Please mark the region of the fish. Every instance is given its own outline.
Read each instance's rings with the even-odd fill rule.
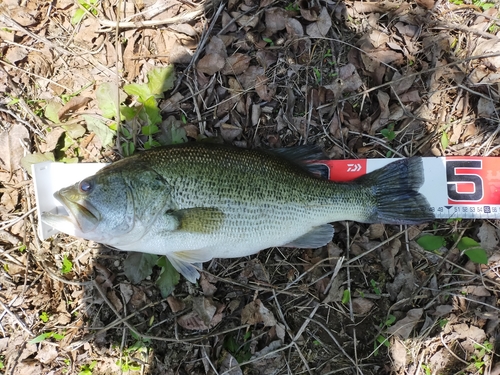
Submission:
[[[421,157],[404,158],[349,182],[337,183],[320,177],[310,172],[307,167],[317,155],[317,151],[301,147],[285,149],[275,152],[266,150],[237,148],[232,146],[201,142],[161,147],[124,158],[105,167],[94,175],[56,192],[54,196],[67,210],[68,215],[43,213],[42,220],[56,229],[73,236],[95,241],[119,250],[165,255],[176,270],[193,284],[200,277],[196,265],[218,258],[235,258],[253,255],[264,249],[275,247],[318,248],[332,241],[334,229],[330,223],[338,221],[354,221],[363,223],[416,224],[432,221],[434,217],[426,198],[418,191],[424,181]]]

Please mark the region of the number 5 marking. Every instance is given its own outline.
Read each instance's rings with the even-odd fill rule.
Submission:
[[[483,182],[479,174],[461,173],[457,173],[456,169],[475,169],[482,170],[482,160],[451,160],[446,162],[447,190],[449,199],[456,201],[480,201],[483,197]],[[460,184],[473,184],[474,190],[470,193],[464,193],[458,192],[457,186]]]

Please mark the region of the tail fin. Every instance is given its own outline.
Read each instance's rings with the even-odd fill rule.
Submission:
[[[422,160],[420,157],[412,157],[396,161],[380,169],[361,177],[356,181],[366,186],[370,186],[377,202],[376,207],[372,215],[369,219],[369,222],[375,222],[391,224],[416,224],[431,221],[435,219],[435,217],[426,198],[418,192],[419,188],[424,184],[424,178]]]

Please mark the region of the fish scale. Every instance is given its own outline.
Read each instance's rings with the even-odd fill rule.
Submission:
[[[55,195],[68,209],[69,216],[45,214],[44,220],[60,230],[70,222],[74,227],[72,234],[112,246],[118,249],[166,255],[176,269],[193,283],[200,274],[192,265],[216,258],[232,258],[250,255],[268,247],[283,246],[310,248],[323,246],[332,239],[333,229],[329,222],[341,220],[403,224],[419,223],[433,219],[427,200],[417,191],[423,182],[422,163],[418,157],[398,161],[349,183],[335,183],[312,175],[302,161],[308,159],[308,153],[295,148],[277,153],[259,150],[249,150],[207,143],[190,143],[156,149],[125,158],[103,169],[82,183],[63,189]]]

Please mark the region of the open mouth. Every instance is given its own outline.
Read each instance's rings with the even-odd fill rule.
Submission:
[[[57,215],[67,218],[84,233],[93,230],[98,224],[101,216],[97,210],[89,203],[67,190],[64,189],[55,193],[54,196],[65,208],[69,215],[68,216],[62,215]]]

